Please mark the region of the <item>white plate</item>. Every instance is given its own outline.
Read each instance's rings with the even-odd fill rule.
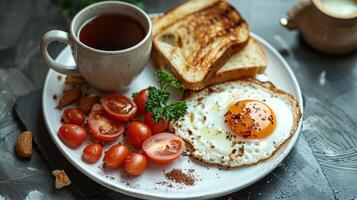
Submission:
[[[293,137],[287,142],[270,158],[265,161],[252,166],[227,170],[221,170],[216,167],[212,166],[207,167],[191,161],[187,157],[183,157],[169,166],[159,166],[151,164],[148,170],[140,176],[135,178],[127,178],[120,170],[112,171],[105,171],[101,168],[102,162],[91,165],[84,163],[81,159],[81,154],[85,144],[77,149],[73,149],[69,148],[61,142],[57,135],[57,131],[61,124],[60,120],[62,112],[56,108],[58,101],[53,99],[53,95],[60,95],[64,85],[63,78],[59,82],[57,72],[49,69],[43,91],[43,112],[48,130],[54,142],[66,158],[79,170],[98,183],[115,191],[132,196],[147,199],[186,199],[211,198],[224,195],[244,188],[256,182],[265,176],[278,166],[291,150],[299,135],[301,125],[301,121],[297,131]],[[263,47],[267,55],[269,62],[266,75],[262,75],[257,78],[264,80],[268,80],[274,83],[278,88],[294,95],[300,104],[302,110],[303,102],[300,87],[292,71],[286,62],[271,45],[253,33],[253,36]],[[163,169],[167,171],[174,168],[185,169],[195,169],[194,174],[197,179],[195,186],[188,186],[172,183],[172,189],[166,185],[158,184],[158,182],[170,182],[164,178]],[[140,76],[134,81],[126,95],[130,96],[134,92],[138,91],[151,85],[157,85],[153,77],[154,67],[150,62]],[[70,48],[66,47],[57,57],[56,61],[70,65],[74,64],[73,58]],[[89,143],[89,139],[87,139],[86,144]]]

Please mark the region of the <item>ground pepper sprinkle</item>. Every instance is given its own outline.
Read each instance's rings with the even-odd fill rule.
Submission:
[[[182,170],[178,169],[172,169],[170,172],[166,173],[165,174],[166,178],[167,178],[172,181],[190,186],[194,185],[195,181],[194,177],[192,177],[192,175],[182,172]]]

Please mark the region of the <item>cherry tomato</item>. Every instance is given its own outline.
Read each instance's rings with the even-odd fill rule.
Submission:
[[[82,125],[85,119],[85,114],[84,116],[83,112],[78,109],[74,108],[67,108],[64,112],[62,118],[63,119],[65,123],[70,124]]]
[[[152,135],[152,133],[149,127],[145,124],[141,122],[135,121],[134,121],[130,123],[127,129],[127,134],[129,141],[134,147],[141,148],[144,141]]]
[[[109,150],[105,153],[104,162],[105,167],[114,168],[118,168],[124,161],[128,155],[129,151],[128,147],[125,145],[120,144],[116,144],[109,148]]]
[[[89,128],[91,133],[94,138],[100,141],[112,141],[118,138],[124,131],[124,126],[120,123],[113,120],[103,111],[98,110],[100,111],[91,112],[89,116],[88,117],[88,122]]]
[[[119,94],[113,94],[102,98],[100,101],[101,102],[103,106],[105,111],[114,119],[118,120],[119,121],[127,121],[134,118],[137,112],[137,107],[134,101],[123,95]]]
[[[86,138],[87,136],[87,132],[80,126],[73,124],[64,124],[59,128],[58,135],[60,139],[61,139],[63,143],[72,148],[76,148],[80,146]]]
[[[149,93],[148,89],[144,89],[142,90],[138,93],[134,99],[134,101],[136,104],[138,108],[139,113],[143,114],[146,113],[146,102],[147,102],[149,97]]]
[[[169,133],[163,132],[165,133],[161,133],[154,135],[146,140],[144,142],[142,146],[144,152],[148,157],[151,160],[155,162],[164,164],[169,163],[173,161],[179,157],[183,152],[185,149],[185,144],[183,140],[179,137],[171,133]]]
[[[92,143],[84,148],[83,152],[82,157],[87,163],[93,163],[97,162],[100,158],[102,154],[103,150],[103,147],[101,145]]]
[[[124,162],[124,168],[127,173],[134,176],[137,176],[141,174],[146,170],[148,166],[148,162],[146,156],[143,155],[138,153],[130,153],[127,157]]]
[[[166,120],[161,120],[158,122],[155,121],[152,116],[152,113],[148,112],[147,112],[145,116],[144,122],[148,125],[153,133],[154,134],[166,131],[169,125],[169,122]]]

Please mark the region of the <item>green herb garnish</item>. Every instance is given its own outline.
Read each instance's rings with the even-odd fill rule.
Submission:
[[[132,98],[135,99],[138,94],[138,92],[134,92],[133,94],[132,92]]]
[[[171,86],[172,88],[179,89],[183,89],[181,82],[178,80],[170,73],[166,71],[162,70],[159,70],[155,72],[155,76],[159,79],[160,87],[163,89],[167,89],[168,86]]]
[[[182,116],[187,113],[187,106],[186,102],[182,101],[178,101],[170,104],[168,102],[170,93],[167,90],[168,86],[177,89],[183,89],[182,85],[171,73],[164,71],[160,70],[155,73],[155,76],[159,79],[160,87],[161,88],[151,87],[148,88],[149,92],[149,98],[146,104],[147,111],[151,112],[154,120],[158,122],[158,121],[163,120],[176,120]]]
[[[146,109],[150,112],[154,112],[155,109],[166,106],[170,95],[168,91],[163,89],[161,89],[154,87],[150,87],[148,88],[149,92],[149,98],[146,104]]]

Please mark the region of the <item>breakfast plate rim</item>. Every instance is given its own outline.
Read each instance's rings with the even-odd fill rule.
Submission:
[[[127,187],[114,186],[114,185],[102,180],[88,172],[75,160],[72,160],[68,154],[60,146],[55,138],[55,134],[50,132],[52,132],[49,126],[48,107],[46,103],[46,99],[49,94],[47,88],[50,87],[48,83],[51,77],[51,74],[55,72],[51,68],[47,74],[43,90],[42,101],[42,108],[46,127],[50,134],[51,138],[61,152],[69,162],[77,168],[77,169],[96,182],[110,189],[130,196],[143,198],[148,199],[192,199],[212,198],[225,195],[242,189],[247,187],[255,183],[263,178],[277,167],[285,158],[290,152],[292,148],[296,142],[300,134],[303,119],[303,114],[302,116],[300,120],[298,128],[293,136],[288,140],[290,140],[286,147],[283,151],[281,156],[279,156],[279,160],[274,162],[271,166],[270,164],[268,169],[261,173],[259,177],[251,181],[246,184],[230,188],[216,192],[214,191],[205,193],[204,196],[202,194],[194,195],[188,197],[162,196],[155,194],[155,192],[147,192],[149,191],[138,192],[137,190]],[[297,94],[296,98],[299,103],[301,109],[302,115],[303,113],[303,100],[301,90],[298,82],[294,74],[289,65],[282,56],[278,53],[276,49],[269,44],[269,43],[259,36],[251,32],[251,36],[260,43],[268,48],[278,59],[287,71],[289,75],[292,80]],[[62,50],[57,57],[56,60],[60,60],[71,47],[68,46]]]

